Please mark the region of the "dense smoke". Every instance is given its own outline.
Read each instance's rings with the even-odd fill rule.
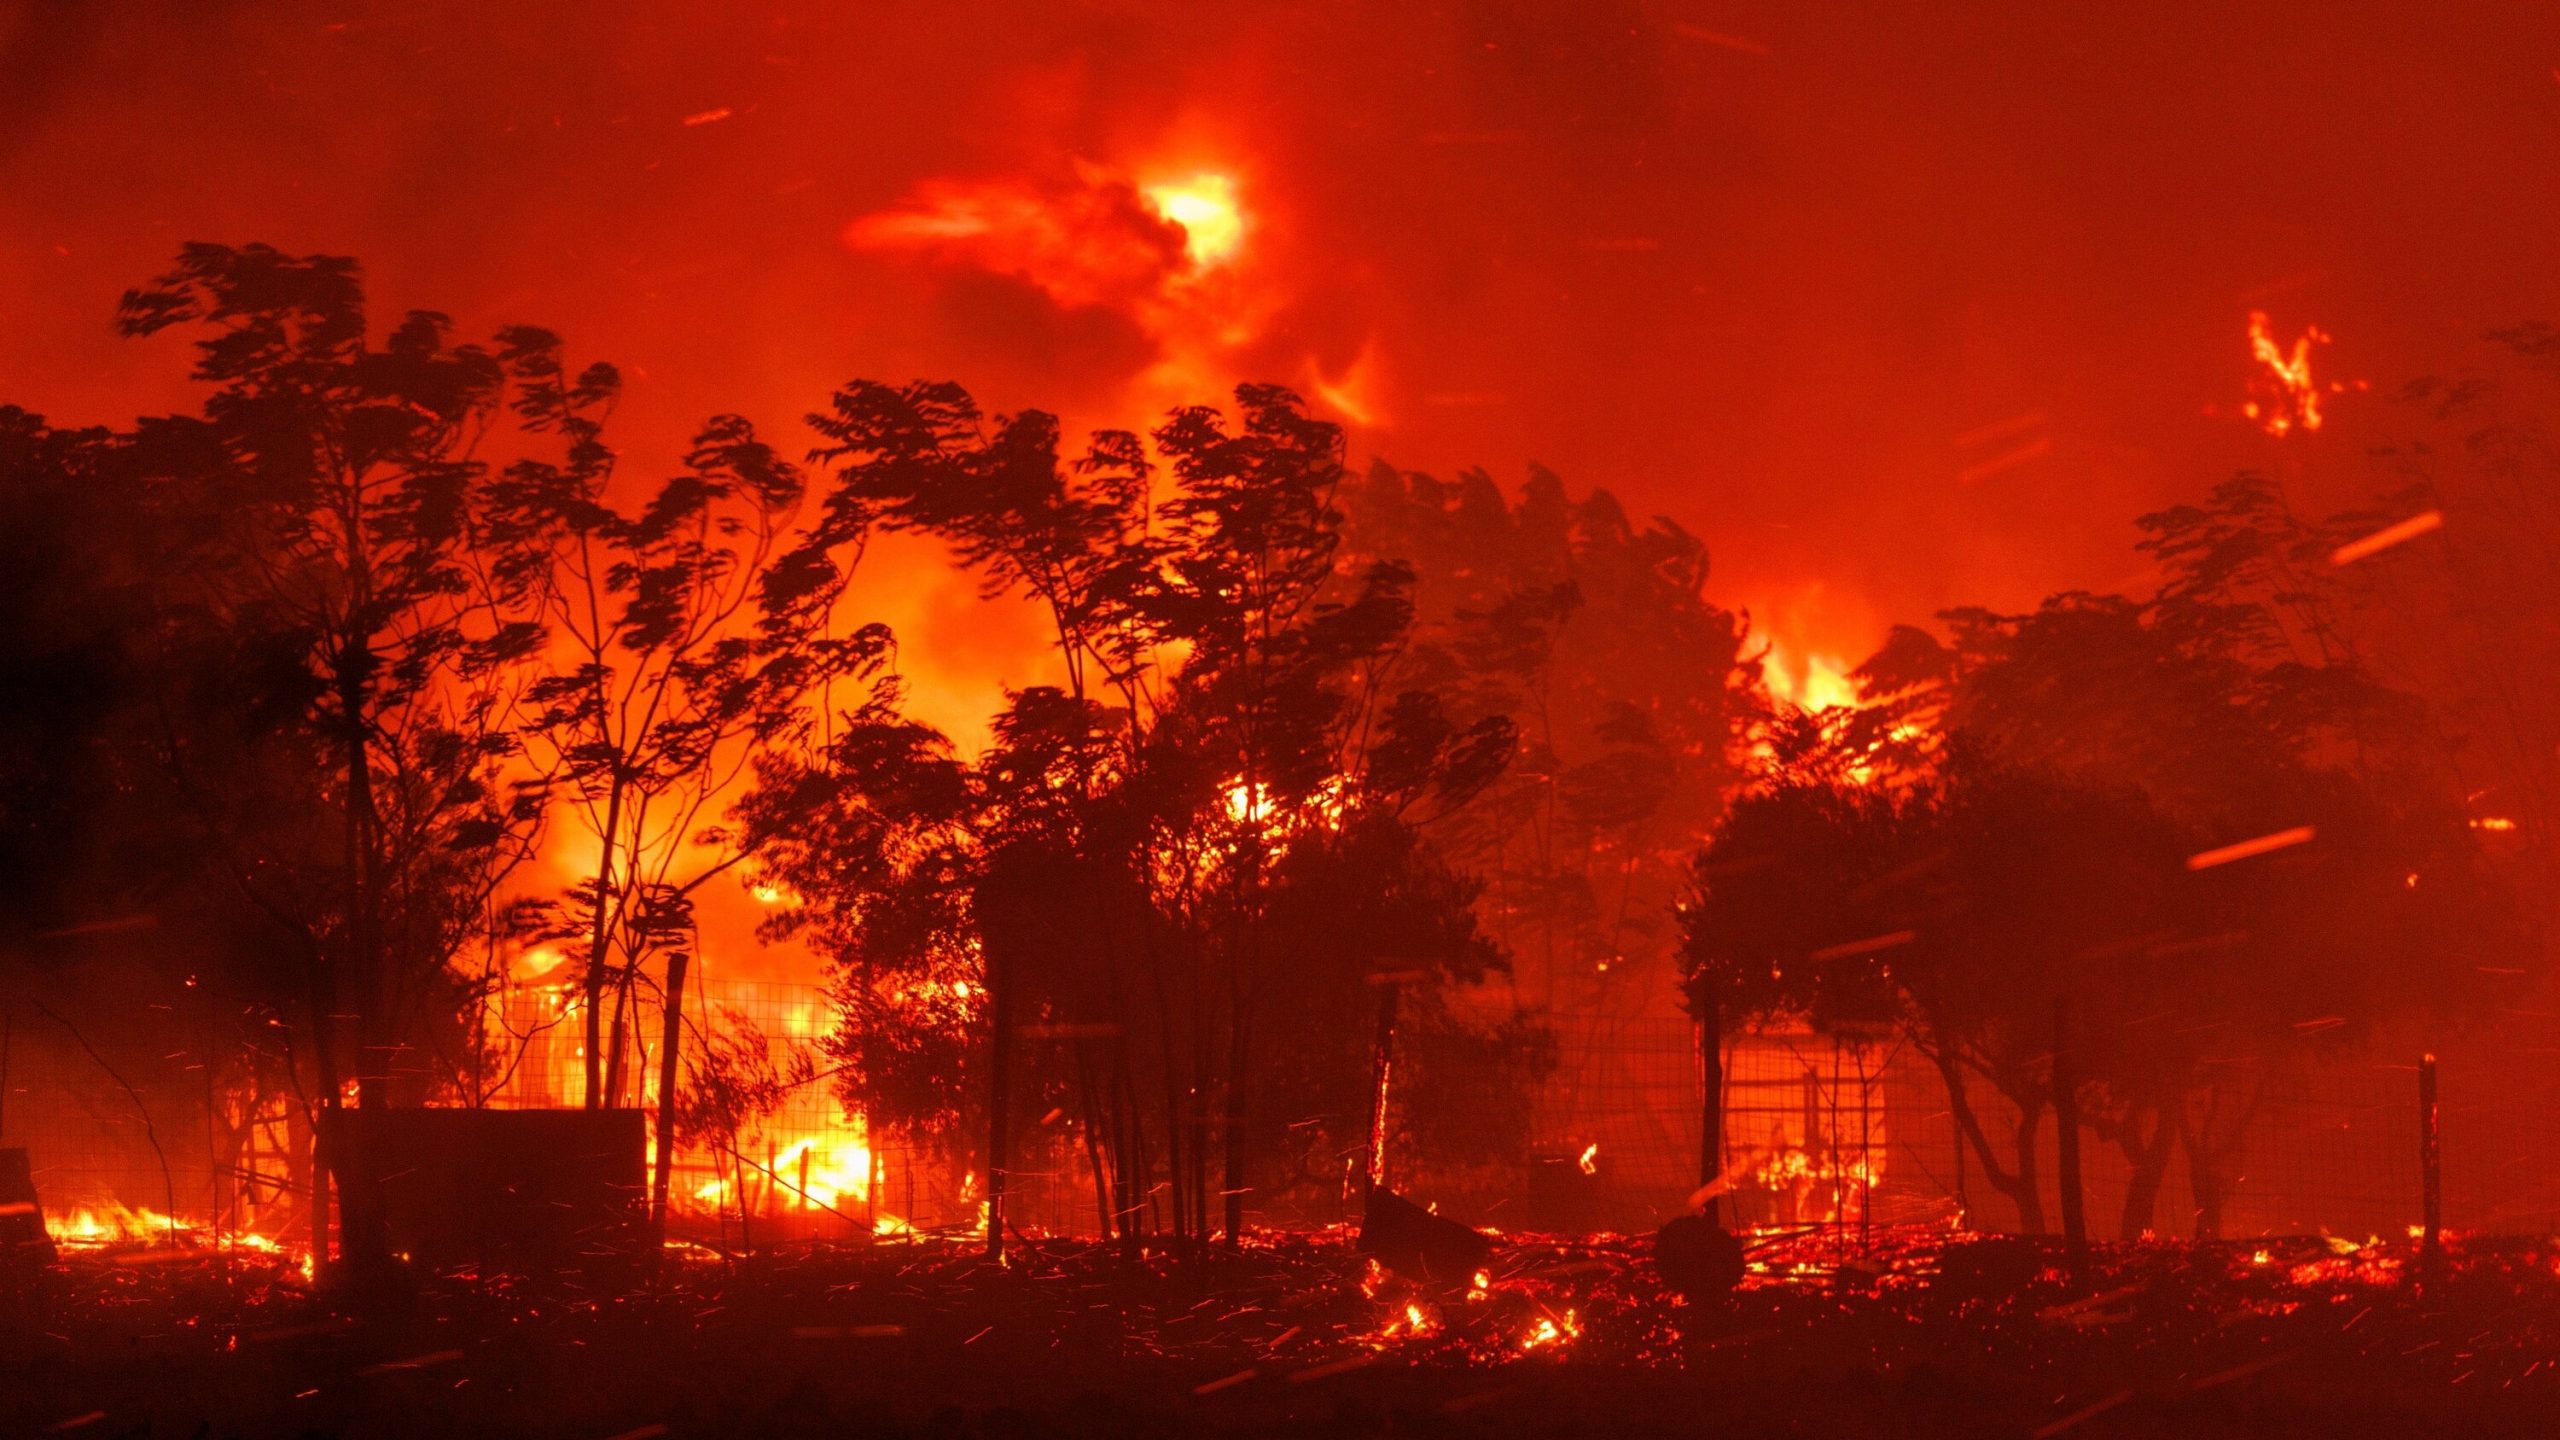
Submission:
[[[2551,21],[2515,6],[2459,5],[2341,28],[2317,8],[2176,14],[2012,3],[1889,17],[1771,5],[1115,6],[471,6],[295,5],[19,6],[0,11],[0,187],[14,198],[0,260],[0,367],[20,402],[65,421],[113,420],[179,400],[175,356],[111,338],[112,297],[190,238],[361,256],[379,305],[447,308],[466,334],[529,319],[627,368],[633,475],[661,474],[698,416],[735,408],[779,427],[850,375],[961,379],[998,409],[1039,404],[1078,422],[1132,423],[1176,394],[1261,377],[1331,398],[1362,450],[1434,472],[1535,462],[1679,519],[1715,550],[1719,591],[1791,648],[1857,660],[1891,621],[1974,600],[2022,605],[2066,584],[2109,588],[2133,571],[2123,519],[2242,463],[2268,463],[2267,439],[2232,418],[2250,372],[2244,318],[2265,308],[2285,338],[2316,322],[2339,338],[2321,358],[2378,387],[2461,363],[2481,329],[2553,309],[2549,230],[2523,209],[2553,162]],[[961,586],[913,555],[877,606],[908,642],[920,708],[964,731],[1039,651],[1034,626],[993,624]],[[1145,188],[1218,176],[1243,217],[1225,294],[1171,293],[1185,258]],[[924,243],[884,221],[951,197],[1015,197],[1067,233]],[[2364,416],[2343,405],[2315,458],[2348,467]]]

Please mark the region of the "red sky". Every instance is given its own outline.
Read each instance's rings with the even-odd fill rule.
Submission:
[[[1889,620],[2127,580],[2130,517],[2250,463],[2344,467],[2399,380],[2467,362],[2482,329],[2560,313],[2560,11],[2520,4],[2336,5],[1573,3],[1228,5],[385,4],[0,4],[0,396],[73,422],[181,403],[176,343],[121,343],[108,327],[116,295],[199,237],[361,256],[379,309],[441,308],[469,334],[532,320],[630,375],[620,428],[634,472],[652,476],[702,415],[742,410],[785,435],[844,378],[957,378],[995,409],[1037,405],[1097,423],[1215,378],[1345,382],[1363,412],[1354,452],[1436,471],[1542,463],[1704,535],[1727,602],[1750,605],[1785,639],[1855,658]],[[926,713],[960,726],[1030,662],[1027,632],[910,553],[889,554],[868,593],[904,635]],[[2336,335],[2316,363],[2378,391],[2340,399],[2329,430],[2276,443],[2228,416],[2249,377],[2248,311]],[[1230,262],[1196,274],[1143,203],[1143,188],[1209,172],[1229,179],[1248,225]],[[955,198],[1035,217],[971,241],[885,242],[878,217],[927,213]],[[2042,440],[2047,450],[1968,484],[1964,469]],[[1957,437],[2024,416],[2013,434],[1967,446]]]

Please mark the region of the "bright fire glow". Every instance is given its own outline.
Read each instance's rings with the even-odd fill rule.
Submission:
[[[2275,340],[2267,313],[2255,310],[2249,315],[2248,330],[2251,356],[2265,371],[2251,385],[2256,397],[2241,406],[2241,414],[2259,425],[2268,435],[2281,437],[2295,430],[2316,431],[2323,425],[2322,394],[2338,393],[2351,387],[2343,382],[2318,383],[2312,372],[2311,347],[2329,342],[2331,337],[2317,326],[2307,327],[2287,349]],[[2357,381],[2352,388],[2364,389],[2364,382]]]
[[[854,218],[842,232],[848,249],[940,268],[994,275],[1029,288],[1062,312],[1109,312],[1145,335],[1154,359],[1126,377],[1109,423],[1140,425],[1170,406],[1214,401],[1243,379],[1282,379],[1352,424],[1377,424],[1385,411],[1376,361],[1369,351],[1275,360],[1268,350],[1271,323],[1291,301],[1290,287],[1257,238],[1269,219],[1255,208],[1245,165],[1166,162],[1128,166],[1084,160],[1062,175],[937,177],[921,182],[892,205]]]
[[[1519,1347],[1524,1351],[1532,1351],[1540,1348],[1565,1344],[1578,1337],[1581,1331],[1576,1310],[1568,1308],[1560,1315],[1542,1316],[1527,1336],[1522,1339]]]
[[[1816,653],[1793,654],[1772,640],[1762,657],[1762,676],[1772,698],[1799,709],[1816,712],[1838,708],[1855,708],[1862,703],[1848,665],[1835,657]]]
[[[1205,269],[1223,264],[1236,254],[1244,235],[1245,223],[1232,178],[1206,171],[1179,182],[1146,186],[1144,193],[1158,214],[1183,229],[1185,252],[1195,268]]]

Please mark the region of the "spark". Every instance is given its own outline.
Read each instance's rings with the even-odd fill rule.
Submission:
[[[2428,510],[2334,549],[2329,557],[2333,566],[2343,566],[2440,528],[2443,523],[2441,511]]]
[[[730,107],[722,106],[695,113],[684,117],[682,123],[689,128],[715,123],[732,117],[734,113]]]
[[[2299,826],[2191,855],[2186,859],[2186,869],[2197,871],[2311,842],[2317,834],[2313,826]]]
[[[2047,417],[2043,411],[2028,411],[2007,419],[1988,424],[1955,436],[1953,443],[1958,449],[1966,449],[2013,436],[2035,429],[2046,423]]]
[[[1716,31],[1692,23],[1678,22],[1672,27],[1676,33],[1686,38],[1760,58],[1771,56],[1772,49],[1767,43]]]
[[[1600,1147],[1597,1142],[1592,1142],[1581,1154],[1578,1159],[1578,1166],[1583,1174],[1596,1176],[1597,1168],[1596,1162]]]
[[[1916,931],[1903,930],[1864,939],[1848,942],[1813,951],[1809,958],[1815,961],[1847,958],[1893,948],[1910,943],[1916,939]]]
[[[1958,473],[1959,484],[1971,485],[2005,471],[2050,455],[2054,449],[2050,438],[2039,438],[1984,461],[1966,467]]]

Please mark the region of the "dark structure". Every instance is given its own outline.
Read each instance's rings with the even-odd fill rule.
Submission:
[[[645,1118],[639,1110],[371,1109],[340,1112],[352,1142],[348,1153],[365,1157],[380,1189],[390,1249],[431,1270],[471,1266],[490,1271],[543,1274],[623,1269],[646,1256]]]
[[[23,1268],[50,1263],[55,1253],[43,1217],[27,1151],[21,1148],[0,1149],[0,1273],[13,1275]]]
[[[1484,1234],[1457,1221],[1435,1214],[1380,1186],[1369,1193],[1358,1243],[1359,1251],[1387,1269],[1414,1280],[1443,1287],[1465,1287],[1487,1263],[1492,1244]]]

